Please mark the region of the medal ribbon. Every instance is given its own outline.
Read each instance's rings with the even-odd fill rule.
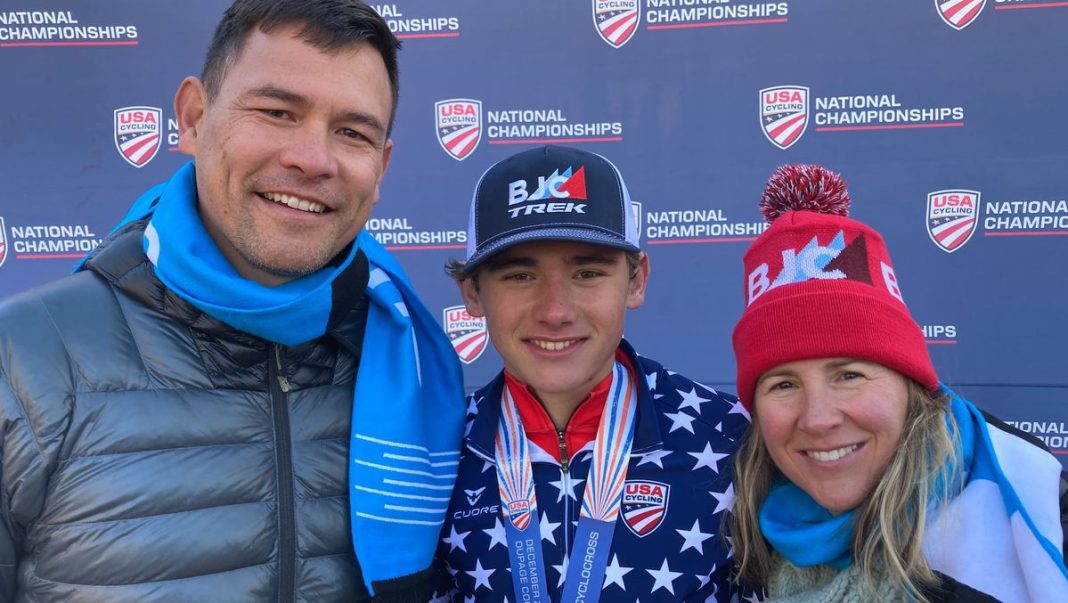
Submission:
[[[592,462],[585,489],[572,554],[568,563],[562,601],[598,603],[621,502],[633,439],[637,400],[637,390],[633,377],[625,366],[616,361],[613,368],[612,381],[595,440]],[[550,602],[548,592],[528,441],[513,398],[505,385],[502,394],[502,410],[496,442],[497,473],[516,599],[518,603]]]

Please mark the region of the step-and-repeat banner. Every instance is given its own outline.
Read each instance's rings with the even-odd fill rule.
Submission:
[[[475,181],[491,163],[542,142],[575,145],[605,155],[620,167],[633,197],[654,272],[646,305],[630,315],[626,333],[640,351],[698,380],[733,392],[734,370],[729,336],[743,303],[742,253],[764,227],[755,202],[775,167],[796,162],[821,163],[845,176],[854,200],[852,215],[873,225],[888,241],[905,298],[923,329],[940,376],[984,407],[1041,438],[1068,461],[1068,151],[1062,116],[1068,106],[1068,2],[1049,0],[917,0],[877,3],[832,0],[405,0],[375,5],[401,39],[401,92],[392,165],[369,230],[398,256],[457,347],[471,388],[488,380],[500,367],[481,321],[466,315],[455,287],[442,272],[445,261],[464,254],[467,208]],[[61,276],[117,222],[133,199],[182,164],[172,100],[181,78],[198,73],[212,30],[226,3],[218,0],[146,1],[6,0],[0,11],[0,142],[0,298]]]

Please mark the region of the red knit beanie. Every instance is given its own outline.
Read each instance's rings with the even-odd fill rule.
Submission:
[[[765,372],[781,364],[806,359],[841,357],[862,359],[883,365],[911,378],[932,391],[940,387],[920,327],[914,322],[903,300],[885,243],[873,228],[847,217],[850,199],[841,176],[816,165],[781,166],[769,180],[760,203],[762,212],[771,225],[744,254],[744,287],[746,307],[734,331],[733,342],[737,363],[737,393],[747,409],[752,410],[756,383]]]

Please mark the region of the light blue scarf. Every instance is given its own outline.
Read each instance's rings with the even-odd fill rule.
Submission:
[[[1008,517],[991,517],[989,521],[1014,525],[1014,539],[1000,542],[989,551],[955,550],[953,543],[939,543],[940,556],[952,560],[988,556],[1007,560],[998,567],[1022,568],[1020,574],[1004,576],[989,572],[980,576],[959,576],[950,568],[938,565],[934,568],[983,592],[996,592],[1011,580],[1019,582],[1014,592],[1030,592],[1033,600],[1054,600],[1036,593],[1048,592],[1068,593],[1068,570],[1065,566],[1057,537],[1039,526],[1054,526],[1052,532],[1059,528],[1056,503],[1041,509],[1030,507],[1023,502],[1022,493],[1003,469],[1005,463],[1018,464],[1038,470],[1037,462],[1055,466],[1042,469],[1050,474],[1051,494],[1056,492],[1055,485],[1060,467],[1048,454],[1029,444],[1015,447],[1005,447],[1000,453],[994,439],[1012,442],[1016,436],[993,435],[984,414],[974,405],[943,385],[942,391],[950,397],[949,409],[957,426],[953,434],[960,447],[962,465],[946,467],[952,483],[950,500],[940,504],[966,511],[974,499],[956,495],[985,481],[995,485]],[[759,522],[764,535],[775,550],[796,567],[828,565],[841,570],[853,565],[853,557],[850,549],[856,509],[834,517],[800,488],[786,479],[781,479],[772,486],[759,511]]]
[[[224,257],[198,218],[195,167],[190,163],[178,170],[169,181],[152,188],[139,198],[115,230],[128,223],[152,216],[144,234],[144,247],[159,279],[170,289],[203,312],[239,330],[282,345],[293,346],[325,335],[332,309],[334,280],[347,270],[360,250],[369,262],[369,280],[365,292],[370,302],[353,404],[349,475],[353,546],[367,587],[374,595],[373,582],[406,576],[430,567],[455,476],[465,412],[461,370],[456,353],[444,333],[417,296],[398,262],[364,230],[341,262],[276,287],[266,287],[241,277]]]
[[[849,567],[853,562],[850,547],[856,513],[856,509],[834,516],[804,491],[789,480],[781,479],[772,485],[760,509],[758,519],[762,533],[775,550],[797,567],[809,567],[819,565],[829,565],[840,570]]]

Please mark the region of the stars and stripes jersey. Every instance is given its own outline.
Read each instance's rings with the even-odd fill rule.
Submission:
[[[724,516],[732,507],[734,492],[731,475],[733,456],[749,426],[749,415],[734,396],[711,390],[636,354],[625,340],[619,347],[637,370],[638,398],[634,440],[627,473],[620,516],[617,520],[602,588],[601,601],[654,603],[660,601],[736,601],[749,593],[730,581],[732,559],[729,542],[719,533]],[[505,380],[503,374],[473,395],[469,403],[467,433],[439,547],[434,602],[515,602],[506,535],[501,512],[494,450]],[[543,557],[551,600],[559,603],[592,456],[593,442],[571,453],[566,472],[556,456],[530,441],[532,466]]]

